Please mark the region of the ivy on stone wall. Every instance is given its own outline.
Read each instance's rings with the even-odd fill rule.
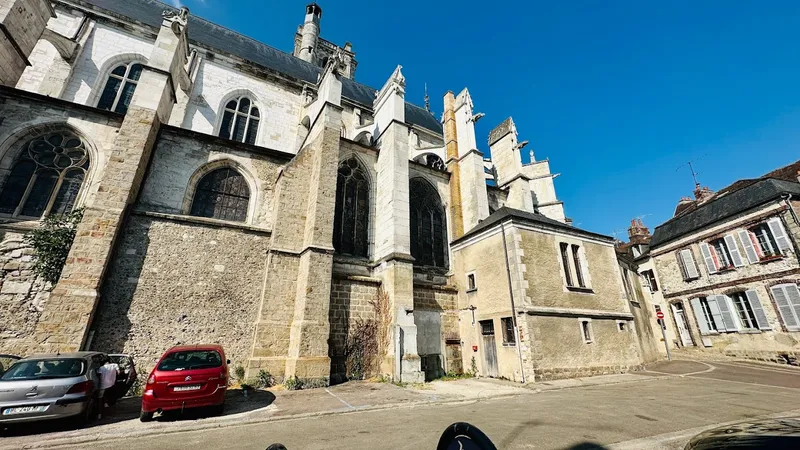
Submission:
[[[379,289],[375,298],[371,302],[376,318],[370,319],[357,318],[354,322],[345,347],[345,351],[348,379],[364,379],[379,373],[381,361],[386,354],[389,342],[389,334],[391,322],[389,295],[383,289]]]
[[[43,219],[40,226],[25,235],[25,242],[34,249],[36,257],[32,270],[39,277],[52,286],[56,284],[59,279],[76,234],[77,227],[83,216],[83,209],[79,209],[66,214],[48,215]]]

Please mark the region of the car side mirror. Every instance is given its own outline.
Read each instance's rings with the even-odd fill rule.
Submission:
[[[230,359],[227,359],[226,362],[226,364],[230,364],[231,363]]]

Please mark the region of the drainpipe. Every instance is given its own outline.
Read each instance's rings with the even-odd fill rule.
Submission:
[[[521,353],[521,343],[517,321],[517,313],[516,313],[510,266],[508,260],[508,251],[505,230],[505,223],[502,223],[501,226],[503,242],[505,262],[511,306],[512,314],[512,320],[514,327],[514,331],[518,356],[520,367],[521,383],[525,383],[524,365]]]

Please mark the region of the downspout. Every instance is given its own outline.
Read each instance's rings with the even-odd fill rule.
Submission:
[[[507,275],[508,286],[510,298],[512,314],[512,320],[514,327],[514,331],[518,356],[520,367],[521,383],[525,383],[525,377],[524,366],[521,351],[521,343],[517,321],[517,315],[515,307],[515,303],[512,282],[510,266],[508,260],[508,250],[505,231],[505,223],[502,223],[501,226],[505,260],[505,264]]]

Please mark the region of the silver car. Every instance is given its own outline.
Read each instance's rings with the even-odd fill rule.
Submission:
[[[45,355],[36,355],[18,360],[0,376],[0,427],[13,423],[73,417],[84,423],[90,421],[97,410],[99,381],[97,371],[108,359],[107,354],[96,352],[77,352]]]

